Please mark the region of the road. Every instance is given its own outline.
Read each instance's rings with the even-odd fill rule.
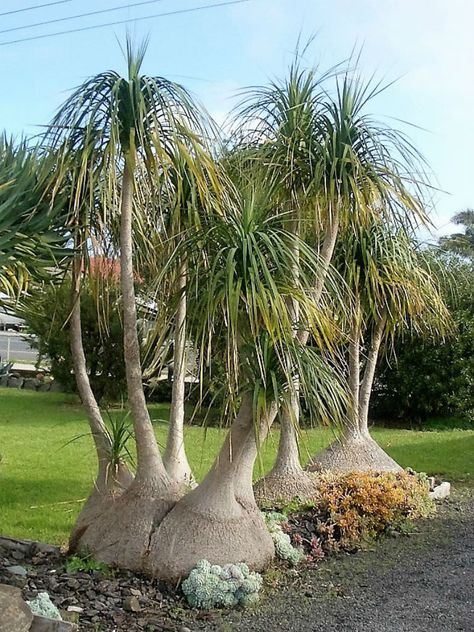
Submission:
[[[36,350],[31,348],[24,334],[19,334],[15,332],[2,332],[0,334],[0,358],[4,361],[17,361],[35,363],[38,357],[38,354]]]

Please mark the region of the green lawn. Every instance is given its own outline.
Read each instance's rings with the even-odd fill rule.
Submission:
[[[59,543],[66,541],[68,532],[94,479],[95,461],[92,443],[83,411],[74,396],[0,388],[0,534],[16,536]],[[474,431],[423,432],[381,428],[373,430],[373,435],[384,449],[403,466],[445,476],[448,480],[474,482]],[[206,433],[201,427],[187,427],[186,440],[189,459],[198,478],[202,477],[209,467],[224,437],[225,430],[209,428]],[[303,458],[327,445],[333,436],[329,430],[315,429],[303,432],[301,445]],[[167,405],[154,405],[150,407],[158,441],[163,445],[166,434]],[[276,450],[278,435],[276,431],[271,434],[261,456],[261,464],[265,470],[269,468]]]

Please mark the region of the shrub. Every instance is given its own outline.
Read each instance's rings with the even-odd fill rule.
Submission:
[[[312,505],[308,505],[288,517],[287,529],[294,544],[301,545],[312,559],[317,559],[322,553],[337,550],[353,550],[364,546],[383,534],[398,530],[403,531],[412,520],[430,515],[434,510],[434,504],[429,497],[426,477],[405,472],[399,473],[353,473],[342,475],[322,475],[318,487],[318,500]]]
[[[258,573],[250,572],[248,566],[242,563],[238,564],[212,565],[206,560],[200,560],[182,584],[182,589],[190,606],[208,610],[217,607],[232,607],[238,605],[248,606],[258,601],[258,593],[262,584],[262,578]]]
[[[125,368],[123,358],[123,332],[120,303],[120,289],[117,282],[106,283],[93,278],[85,280],[81,294],[81,314],[83,347],[91,386],[97,400],[118,401],[126,391]],[[40,359],[46,358],[50,361],[51,373],[67,392],[76,392],[77,388],[73,371],[73,360],[70,345],[69,323],[71,307],[71,281],[67,277],[60,286],[49,285],[32,288],[28,296],[24,297],[22,306],[18,308],[18,314],[24,318],[28,331],[36,336],[31,341],[32,346],[37,349]]]
[[[394,357],[387,363],[381,362],[377,370],[371,402],[371,416],[380,419],[411,420],[423,425],[431,416],[461,418],[461,425],[472,428],[474,421],[474,263],[454,257],[438,257],[438,266],[433,266],[439,273],[443,294],[456,326],[448,338],[432,340],[414,334],[408,337],[395,336],[393,345]],[[446,423],[447,427],[459,427],[457,421],[452,424]]]

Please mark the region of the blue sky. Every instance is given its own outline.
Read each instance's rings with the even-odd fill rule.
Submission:
[[[162,75],[181,82],[195,93],[218,120],[222,120],[231,107],[239,87],[264,83],[267,79],[283,75],[291,60],[298,36],[317,35],[306,55],[307,62],[326,68],[348,57],[354,47],[362,47],[361,67],[364,75],[398,81],[372,104],[371,114],[411,121],[424,129],[411,128],[409,134],[432,166],[434,183],[445,192],[434,195],[432,217],[438,233],[451,232],[449,218],[456,212],[474,204],[473,172],[474,168],[474,127],[472,119],[474,100],[474,36],[474,2],[470,0],[274,0],[251,0],[245,3],[189,13],[152,18],[115,26],[15,44],[0,46],[0,63],[3,87],[0,102],[0,124],[8,133],[32,135],[49,119],[70,90],[91,75],[109,68],[124,70],[123,58],[117,40],[124,41],[126,29],[130,29],[137,41],[148,35],[150,40],[143,72]],[[123,5],[123,10],[29,29],[0,33],[0,42],[112,21],[213,4],[223,0],[160,0],[141,7],[130,6],[139,0],[124,3],[117,0],[67,0],[58,5],[0,17],[0,31],[30,24]],[[42,3],[49,0],[3,0],[0,4],[0,13]]]

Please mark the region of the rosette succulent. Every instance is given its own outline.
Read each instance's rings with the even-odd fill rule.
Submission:
[[[51,600],[47,592],[39,592],[35,598],[27,602],[30,609],[34,615],[39,615],[50,619],[62,621],[62,618],[58,609]]]
[[[305,557],[303,550],[294,547],[291,542],[290,536],[284,532],[281,526],[283,522],[286,522],[286,516],[276,512],[263,512],[264,518],[274,543],[276,555],[279,558],[288,562],[292,565],[295,566],[301,562]]]
[[[258,601],[258,594],[262,584],[262,577],[257,573],[250,571],[247,565],[243,563],[235,564],[227,564],[223,566],[212,565],[206,560],[200,560],[182,584],[182,589],[190,606],[206,610],[219,607],[231,607],[239,605],[248,606]]]

